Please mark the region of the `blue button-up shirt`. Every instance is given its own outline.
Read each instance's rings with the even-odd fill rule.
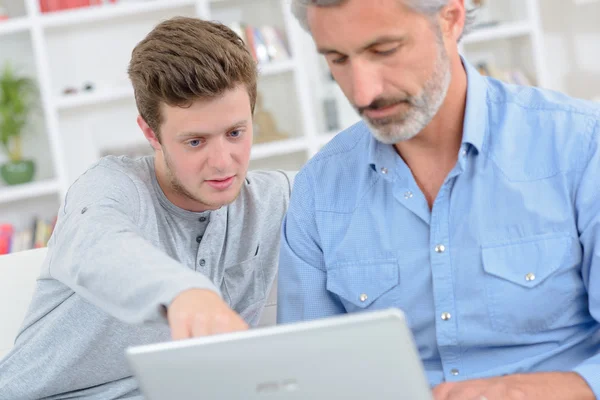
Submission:
[[[376,141],[362,122],[339,134],[303,168],[296,179],[289,209],[283,225],[279,278],[278,320],[283,323],[392,307],[404,310],[431,384],[525,372],[575,370],[585,378],[600,399],[600,247],[600,110],[597,105],[539,89],[509,85],[480,75],[466,62],[468,85],[462,144],[456,165],[445,180],[431,209],[410,170],[393,146]]]

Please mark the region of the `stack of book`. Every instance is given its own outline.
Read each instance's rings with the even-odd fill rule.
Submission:
[[[257,27],[241,23],[233,23],[228,26],[241,37],[248,47],[254,58],[260,64],[264,64],[289,60],[291,57],[283,34],[276,28],[272,26],[265,26]]]
[[[481,62],[477,64],[477,68],[480,73],[485,76],[489,76],[495,79],[503,81],[507,83],[525,86],[531,86],[532,84],[531,80],[527,77],[523,71],[517,68],[507,69],[502,69],[497,67],[492,64],[485,62]]]
[[[106,3],[114,3],[118,0],[39,0],[40,10],[42,13],[46,13],[78,8],[100,5]]]
[[[10,224],[0,224],[0,255],[8,254],[31,249],[46,247],[54,229],[56,218],[50,221],[38,218],[35,218],[30,228],[18,231]]]

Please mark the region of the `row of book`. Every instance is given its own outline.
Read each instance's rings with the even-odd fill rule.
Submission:
[[[503,81],[507,83],[512,84],[527,86],[531,86],[532,84],[531,80],[529,79],[523,71],[517,68],[507,69],[498,68],[494,65],[490,63],[485,62],[481,62],[477,64],[477,68],[480,73],[485,76],[489,76],[496,79]]]
[[[46,13],[66,10],[85,7],[101,5],[107,3],[116,3],[118,0],[39,0],[40,10],[42,13]]]
[[[12,224],[0,224],[0,255],[8,254],[31,249],[46,247],[54,229],[56,222],[56,218],[49,220],[39,218],[35,218],[30,228],[22,230],[16,230]]]
[[[239,22],[228,25],[229,27],[241,37],[248,47],[254,58],[260,64],[264,64],[288,60],[291,58],[289,49],[282,33],[278,28],[271,26],[266,26],[257,27]]]

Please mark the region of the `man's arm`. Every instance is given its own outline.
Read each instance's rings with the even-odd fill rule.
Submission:
[[[596,321],[600,321],[600,121],[598,121],[589,145],[590,154],[587,165],[581,176],[579,186],[576,193],[575,204],[577,212],[577,223],[580,240],[583,250],[582,273],[583,280],[587,289],[590,314]],[[573,370],[581,375],[592,389],[596,397],[600,399],[600,353],[590,358]]]
[[[344,313],[345,309],[336,297],[326,290],[326,272],[323,254],[320,246],[315,217],[313,186],[309,178],[309,171],[305,169],[296,176],[290,204],[282,226],[282,231],[278,283],[278,323],[286,323],[319,318]]]
[[[187,330],[189,336],[193,335],[196,313],[191,316],[188,304],[195,303],[195,309],[200,312],[197,299],[218,297],[219,291],[208,278],[191,270],[166,254],[144,238],[140,224],[140,213],[147,211],[140,208],[140,198],[134,183],[122,172],[98,165],[77,180],[69,190],[52,239],[49,245],[48,273],[52,277],[64,283],[85,299],[114,317],[129,323],[154,322],[167,322],[166,310],[179,295],[186,292],[184,299],[176,304],[177,318],[169,316],[169,322],[185,321],[186,326],[174,330],[174,336],[186,337],[183,332]],[[214,306],[217,302],[213,300],[209,303]]]

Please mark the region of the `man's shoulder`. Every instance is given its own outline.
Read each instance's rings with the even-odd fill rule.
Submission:
[[[571,97],[561,93],[540,88],[509,85],[489,79],[488,101],[490,107],[489,114],[489,135],[484,151],[494,160],[507,176],[517,180],[525,180],[540,179],[558,173],[582,168],[587,160],[588,150],[593,140],[598,140],[598,129],[600,118],[600,104]]]
[[[600,103],[590,101],[569,96],[563,93],[547,89],[536,87],[513,85],[508,84],[492,79],[488,79],[488,102],[492,107],[491,111],[492,117],[491,123],[501,122],[504,118],[528,123],[524,124],[523,128],[531,127],[536,129],[543,123],[544,131],[539,133],[545,133],[549,128],[554,134],[572,136],[572,132],[568,132],[568,128],[589,129],[600,120]]]
[[[80,197],[84,197],[89,202],[108,197],[120,197],[127,198],[132,201],[138,201],[140,188],[151,185],[152,160],[146,157],[135,159],[123,156],[118,157],[112,156],[108,156],[102,158],[90,167],[81,175],[76,179],[70,187],[66,197],[66,201],[72,201]]]
[[[245,183],[246,187],[256,187],[259,191],[266,192],[290,192],[293,185],[294,179],[297,173],[296,171],[272,170],[255,170],[247,172],[246,181]]]
[[[298,192],[298,197],[303,199],[299,201],[306,201],[310,198],[314,203],[315,208],[322,211],[349,212],[354,208],[355,204],[369,188],[376,176],[369,164],[369,147],[373,136],[365,123],[362,121],[339,133],[318,152],[301,170],[297,176],[294,188],[294,193]]]
[[[268,212],[274,212],[281,209],[283,213],[287,208],[296,172],[291,172],[279,170],[267,171],[269,170],[254,170],[248,172],[246,176],[239,195],[233,203],[229,206],[231,210],[235,209],[244,210],[253,209],[255,213],[258,210],[265,210]]]

